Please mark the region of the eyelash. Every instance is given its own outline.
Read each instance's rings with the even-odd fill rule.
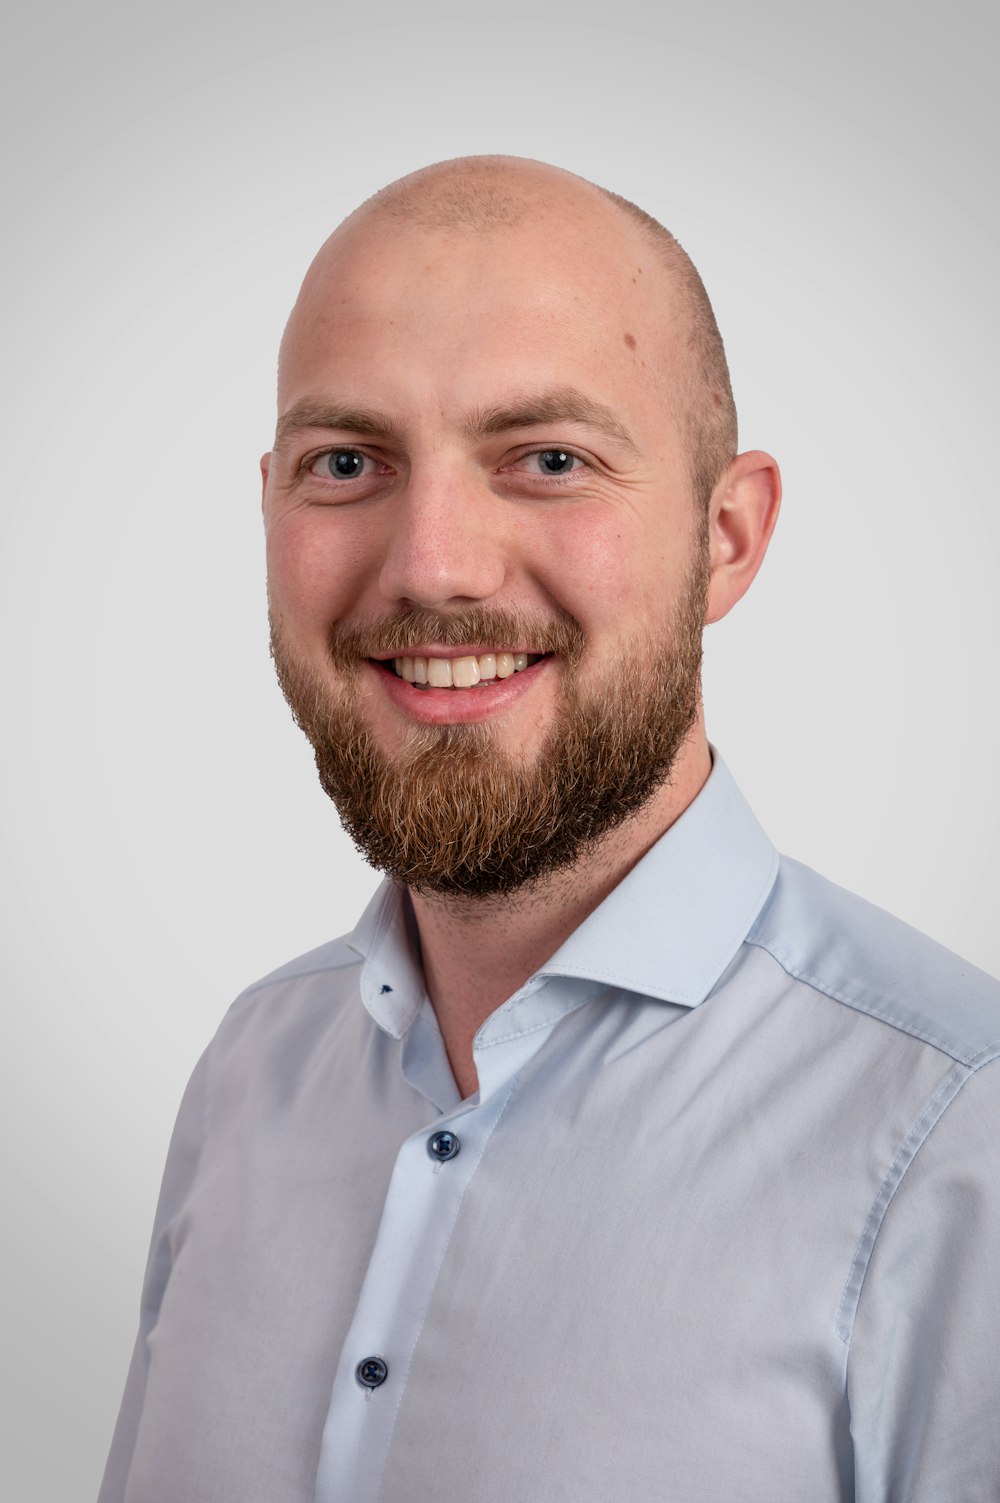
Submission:
[[[590,470],[594,467],[581,455],[574,450],[564,445],[553,445],[549,444],[524,451],[513,463],[515,464],[535,455],[553,452],[564,454],[579,461],[580,465],[586,470]],[[536,480],[541,480],[547,483],[566,483],[581,471],[577,470],[563,475],[546,475],[538,472],[531,477]]]
[[[310,454],[302,461],[301,468],[306,475],[313,474],[316,479],[327,479],[314,474],[314,465],[333,454],[342,453],[357,454],[377,464],[385,463],[361,447],[353,445],[339,445]],[[564,445],[543,444],[519,454],[510,464],[501,467],[500,473],[511,470],[513,466],[535,455],[553,452],[564,453],[576,460],[587,470],[594,469],[589,461],[572,448]],[[547,475],[535,472],[532,479],[550,484],[565,484],[581,471],[577,470],[561,475]],[[352,482],[349,476],[341,482],[345,487]],[[338,484],[331,475],[331,482]]]
[[[354,445],[338,445],[307,455],[301,462],[300,469],[306,476],[313,474],[314,478],[320,478],[334,480],[333,475],[322,477],[314,474],[316,464],[332,455],[341,453],[356,454],[378,465],[385,463],[362,448]],[[343,484],[349,484],[352,477],[344,477]]]

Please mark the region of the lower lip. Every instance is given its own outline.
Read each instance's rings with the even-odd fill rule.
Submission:
[[[473,723],[489,719],[515,705],[551,667],[554,659],[546,657],[505,679],[486,686],[481,685],[465,689],[417,688],[397,675],[393,669],[369,662],[366,666],[375,677],[394,706],[411,719],[434,725]]]

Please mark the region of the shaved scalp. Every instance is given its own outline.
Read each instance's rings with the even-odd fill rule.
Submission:
[[[598,190],[633,220],[672,273],[687,325],[688,379],[684,400],[688,433],[690,464],[695,493],[706,509],[719,479],[738,452],[737,415],[724,345],[707,292],[696,267],[676,238],[654,217],[628,199],[602,187]]]
[[[725,350],[710,301],[698,271],[678,240],[658,220],[627,198],[568,172],[531,160],[501,156],[475,156],[436,163],[389,184],[363,203],[347,222],[374,212],[428,229],[450,233],[488,234],[518,227],[545,198],[554,175],[583,184],[615,208],[637,230],[669,274],[679,302],[686,362],[681,400],[688,447],[690,472],[695,495],[706,508],[718,481],[737,453],[737,418]]]

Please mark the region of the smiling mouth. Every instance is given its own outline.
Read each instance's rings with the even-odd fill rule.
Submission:
[[[436,688],[465,689],[494,684],[511,677],[538,662],[547,654],[501,652],[450,658],[417,656],[403,656],[378,664],[386,670],[393,669],[396,675],[417,688]]]

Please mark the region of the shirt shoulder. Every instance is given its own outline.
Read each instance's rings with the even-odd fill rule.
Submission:
[[[338,971],[359,965],[362,958],[350,943],[351,935],[347,934],[327,942],[290,960],[244,988],[237,999],[237,1003],[259,993],[278,989],[319,974]]]
[[[273,1047],[281,1035],[304,1027],[308,1031],[319,1018],[328,1020],[357,994],[356,978],[362,959],[350,945],[350,934],[325,943],[288,961],[244,988],[229,1005],[222,1017],[208,1051],[217,1058],[240,1039],[245,1040],[259,1036]]]
[[[966,1066],[980,1065],[1000,1051],[1000,982],[904,922],[790,858],[782,857],[772,893],[748,934],[747,942],[766,951],[791,978],[912,1038],[919,1039]]]

